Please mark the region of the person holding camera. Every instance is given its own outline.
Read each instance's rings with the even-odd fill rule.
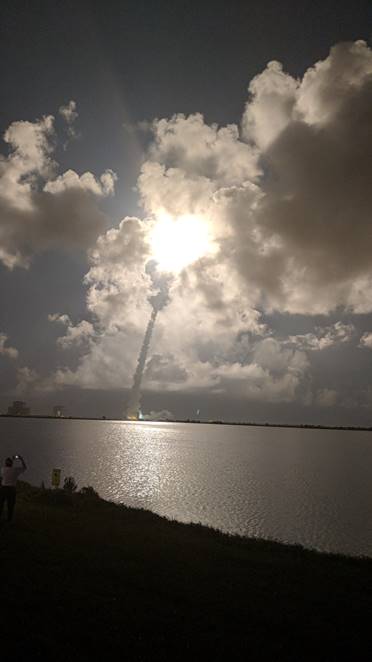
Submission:
[[[21,455],[14,455],[13,457],[9,457],[5,460],[5,464],[1,469],[1,479],[2,477],[0,492],[0,517],[1,519],[3,508],[6,501],[7,504],[7,518],[8,522],[12,521],[16,499],[16,486],[19,475],[23,473],[27,468],[25,461]]]

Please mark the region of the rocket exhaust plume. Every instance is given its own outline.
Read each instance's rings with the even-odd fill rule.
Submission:
[[[154,308],[147,326],[143,342],[138,359],[136,370],[134,374],[131,392],[127,406],[126,417],[131,420],[137,420],[140,411],[141,389],[141,384],[152,334],[156,319],[158,310]]]
[[[157,266],[155,261],[151,260],[146,264],[146,273],[150,274],[154,289],[158,290],[156,294],[152,296],[148,299],[153,308],[146,330],[140,352],[138,357],[137,366],[133,378],[133,382],[129,398],[126,409],[126,418],[130,420],[138,420],[140,411],[141,399],[141,385],[144,372],[151,339],[158,312],[167,305],[169,298],[169,285],[172,277],[168,274],[159,274],[157,271]]]

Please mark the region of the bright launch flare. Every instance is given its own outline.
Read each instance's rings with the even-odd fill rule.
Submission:
[[[159,270],[177,273],[187,266],[212,250],[212,246],[207,223],[199,217],[194,215],[186,215],[180,216],[174,219],[168,215],[162,215],[155,224],[150,235],[150,241],[153,257],[158,264]]]

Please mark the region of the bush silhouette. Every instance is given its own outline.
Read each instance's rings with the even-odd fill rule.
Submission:
[[[77,484],[75,480],[72,476],[69,476],[64,479],[64,483],[63,488],[66,492],[72,493],[76,491],[77,489]]]
[[[89,498],[95,498],[95,499],[99,498],[99,495],[97,491],[91,486],[85,486],[83,487],[82,487],[79,493],[83,496]]]

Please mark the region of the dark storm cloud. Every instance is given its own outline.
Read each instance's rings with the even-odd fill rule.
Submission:
[[[262,158],[267,175],[262,184],[263,193],[254,216],[261,246],[267,245],[265,288],[271,305],[292,312],[316,313],[329,311],[340,305],[348,306],[357,312],[369,312],[372,308],[371,288],[372,210],[372,190],[369,184],[372,156],[372,53],[364,42],[335,45],[327,59],[308,70],[301,81],[296,81],[277,68],[269,68],[255,80],[252,90],[253,95],[245,114],[245,137],[263,141]],[[244,239],[244,231],[240,223],[237,227],[237,262],[241,275],[260,286],[260,270],[251,267],[250,255],[251,247]]]

